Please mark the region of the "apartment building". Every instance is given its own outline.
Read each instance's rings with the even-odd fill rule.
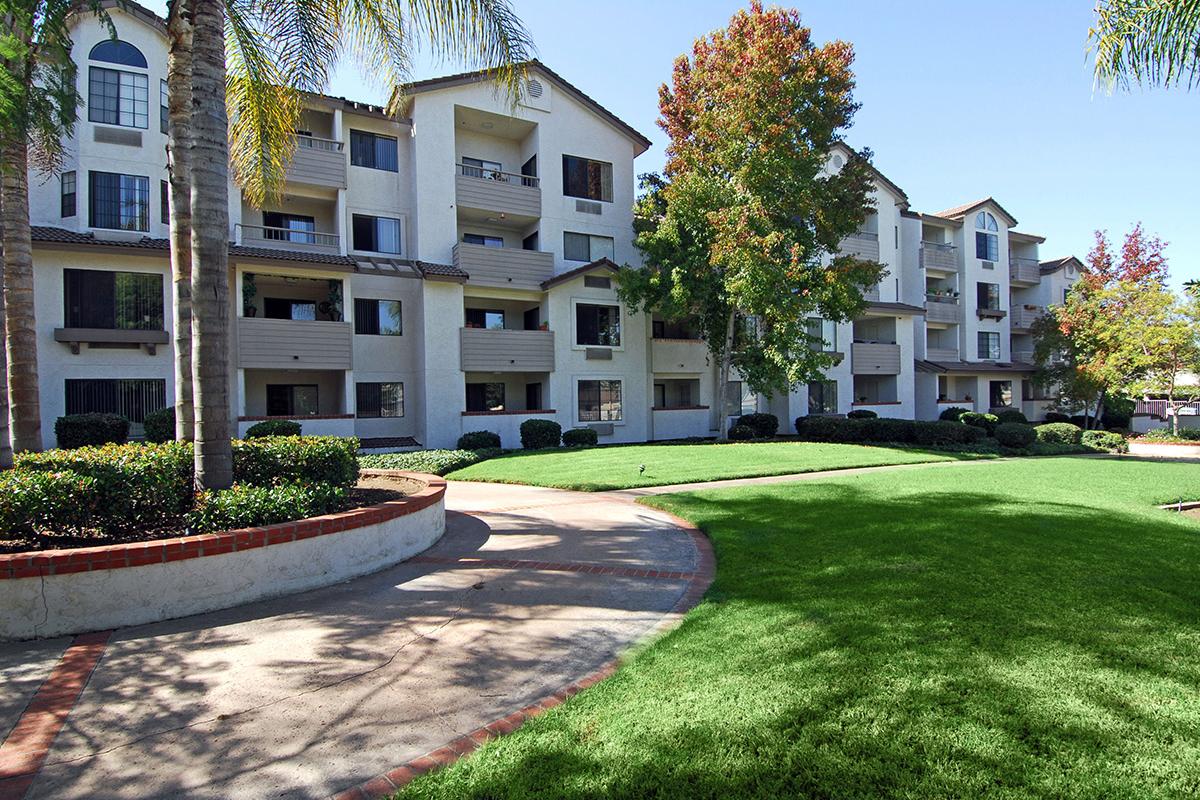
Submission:
[[[259,210],[230,185],[231,395],[237,431],[272,416],[300,419],[306,433],[359,436],[369,448],[452,447],[462,432],[487,429],[517,447],[521,422],[536,417],[596,429],[603,443],[710,436],[725,419],[714,407],[716,369],[704,343],[683,323],[632,313],[619,302],[614,281],[617,264],[639,264],[632,240],[634,161],[651,142],[549,68],[534,62],[514,108],[481,73],[467,73],[410,84],[398,120],[369,104],[325,96],[308,97],[283,200]],[[90,15],[77,17],[73,34],[84,106],[61,177],[30,176],[44,445],[54,446],[53,421],[62,414],[113,410],[139,423],[173,396],[165,131],[165,32],[162,19],[128,2],[110,8],[118,40]],[[812,328],[843,359],[826,377],[779,398],[741,393],[741,402],[722,412],[768,410],[787,420],[809,413],[844,413],[859,407],[898,417],[931,417],[949,403],[980,408],[1040,402],[1029,381],[1027,317],[1057,300],[1082,267],[1077,261],[1038,262],[1040,238],[1012,231],[1016,221],[991,199],[930,216],[912,212],[903,190],[876,172],[874,213],[844,248],[888,265],[861,319],[836,325],[814,318]],[[835,147],[828,169],[839,169],[849,152]]]

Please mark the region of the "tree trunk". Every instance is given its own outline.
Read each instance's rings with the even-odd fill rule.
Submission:
[[[5,142],[3,154],[3,175],[0,179],[0,191],[3,195],[4,267],[3,291],[4,295],[9,398],[12,427],[12,445],[15,452],[42,450],[41,415],[38,380],[36,324],[34,310],[34,279],[28,197],[28,154],[26,141],[22,140]]]
[[[168,25],[170,44],[167,72],[169,141],[168,145],[171,261],[173,284],[172,306],[175,343],[175,382],[176,440],[193,441],[195,421],[193,407],[191,282],[192,278],[191,232],[190,121],[192,102],[191,82],[192,44],[190,9],[180,0],[176,0]]]
[[[0,290],[0,469],[9,469],[13,464],[13,456],[9,418],[6,339],[6,319],[3,292]],[[3,216],[2,205],[4,201],[0,192],[0,285],[3,285],[3,242],[4,238],[2,224]]]
[[[722,349],[718,374],[718,385],[716,394],[717,406],[715,417],[717,421],[718,440],[723,441],[728,440],[728,430],[726,410],[729,406],[729,390],[732,353],[734,338],[736,316],[735,312],[731,310],[727,323],[726,332]]]
[[[193,0],[192,105],[190,154],[191,186],[192,359],[195,424],[195,475],[198,489],[224,489],[232,485],[232,449],[231,445],[228,360],[229,316],[228,237],[228,124],[225,100],[224,5],[218,0]]]

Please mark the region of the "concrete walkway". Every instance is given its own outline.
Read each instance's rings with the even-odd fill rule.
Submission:
[[[692,578],[707,567],[692,535],[668,516],[615,497],[526,487],[452,483],[448,493],[448,532],[441,542],[423,555],[383,572],[324,589],[210,614],[117,631],[85,644],[70,638],[0,645],[0,798],[322,798],[348,789],[445,745],[596,671],[641,638],[677,616],[677,605],[698,596]],[[35,773],[26,769],[29,744],[49,732],[50,751]]]

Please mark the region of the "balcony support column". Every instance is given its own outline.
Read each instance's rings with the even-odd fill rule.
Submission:
[[[337,191],[335,214],[335,231],[338,235],[339,239],[339,253],[344,256],[348,254],[349,238],[347,219],[346,196],[347,190],[340,187]],[[407,238],[407,230],[401,234]]]

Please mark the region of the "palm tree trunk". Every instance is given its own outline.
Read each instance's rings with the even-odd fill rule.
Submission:
[[[192,353],[195,424],[195,475],[198,488],[223,489],[232,485],[232,449],[231,445],[228,360],[229,320],[228,240],[228,124],[225,100],[224,5],[219,0],[193,0],[192,101],[190,156],[191,171]]]
[[[6,311],[5,318],[12,445],[15,452],[42,450],[42,442],[37,359],[37,340],[34,307],[34,279],[28,197],[28,155],[26,141],[6,141],[3,152],[3,174],[0,180],[0,191],[3,195],[4,269],[3,293]]]
[[[11,468],[13,464],[13,456],[9,418],[7,354],[6,350],[5,311],[3,292],[0,292],[0,470]],[[0,194],[0,285],[3,285],[3,242],[4,238],[2,225],[3,215],[2,207],[3,201],[2,194]]]
[[[175,380],[176,440],[192,441],[194,437],[193,384],[192,376],[191,239],[190,118],[192,104],[191,82],[192,62],[192,39],[189,9],[181,0],[177,0],[168,23],[170,46],[167,71],[168,91],[168,106],[171,264],[173,280],[172,306],[175,341]]]

